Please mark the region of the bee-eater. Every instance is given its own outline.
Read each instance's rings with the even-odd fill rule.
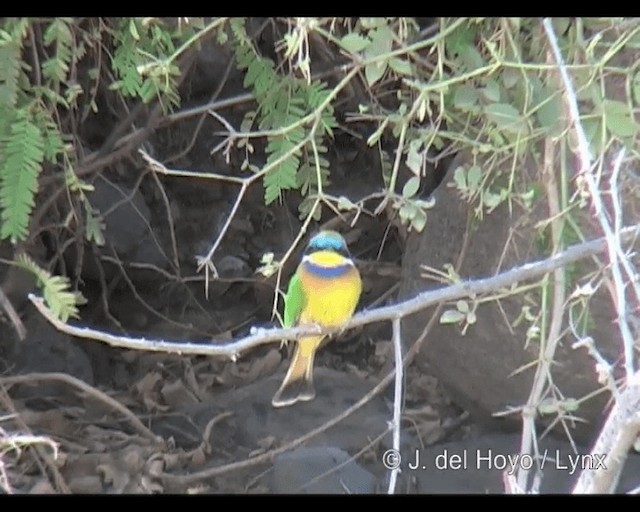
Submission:
[[[362,286],[360,274],[351,258],[345,241],[341,235],[334,231],[322,231],[311,239],[305,251],[301,262],[290,281],[285,298],[284,319],[284,327],[300,325],[341,326],[351,318],[359,300]],[[282,384],[272,399],[272,405],[277,408],[291,405],[298,401],[312,400],[315,396],[313,381],[313,367],[315,354],[325,335],[302,337],[297,342],[293,358]]]

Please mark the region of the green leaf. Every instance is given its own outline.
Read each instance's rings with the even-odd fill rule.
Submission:
[[[502,75],[502,82],[505,89],[510,89],[514,87],[522,79],[522,75],[517,69],[508,68],[503,70]]]
[[[425,117],[427,109],[427,102],[426,98],[423,97],[420,102],[416,115],[419,122],[423,121]]]
[[[365,67],[365,75],[368,85],[371,86],[381,79],[385,72],[387,68],[387,61],[378,61],[373,63],[369,64]]]
[[[411,170],[415,175],[419,175],[422,169],[423,161],[423,157],[419,150],[422,144],[421,140],[412,140],[409,146],[409,149],[406,160],[406,164]]]
[[[465,317],[465,315],[456,309],[450,309],[445,311],[444,311],[439,320],[440,324],[453,324],[460,323]]]
[[[498,128],[507,132],[516,133],[522,132],[524,128],[523,120],[520,114],[516,108],[509,104],[503,103],[493,103],[485,107],[485,113],[489,119],[495,123]]]
[[[337,202],[337,206],[339,210],[349,210],[356,209],[357,207],[350,199],[344,196],[340,196]]]
[[[463,300],[459,300],[458,302],[457,300],[456,306],[457,310],[465,314],[469,312],[469,306],[467,302]]]
[[[464,111],[468,111],[477,104],[478,100],[478,93],[476,89],[471,85],[467,84],[463,84],[463,85],[456,87],[454,94],[453,101],[454,106],[459,109]]]
[[[402,196],[407,199],[412,197],[418,192],[420,184],[420,178],[417,176],[413,176],[406,182],[403,188],[402,192]]]
[[[85,231],[85,236],[88,242],[93,242],[98,246],[103,246],[105,243],[103,232],[106,226],[98,212],[94,211],[91,207],[87,208],[87,213]]]
[[[232,20],[230,24],[239,69],[246,69],[244,84],[253,88],[253,95],[258,105],[257,110],[245,116],[240,130],[247,131],[257,125],[260,130],[289,129],[285,135],[267,135],[266,155],[270,169],[264,176],[265,201],[267,205],[279,198],[287,190],[300,188],[302,195],[313,194],[319,188],[317,168],[323,184],[328,184],[329,162],[322,154],[327,152],[326,137],[332,137],[334,128],[338,126],[332,105],[327,103],[331,90],[326,82],[316,81],[309,84],[293,75],[280,74],[271,60],[260,56],[246,32],[243,22]],[[313,139],[319,154],[317,163],[310,143],[301,145],[310,135],[308,125],[289,128],[316,109],[323,107],[319,114],[320,118]],[[310,213],[315,200],[307,201],[309,197],[305,197],[298,208],[302,218]],[[358,37],[345,38],[345,45],[355,49]],[[255,165],[245,159],[244,168],[253,169]],[[238,143],[251,152],[247,139]],[[319,207],[313,213],[315,219],[322,213]]]
[[[9,138],[4,148],[4,160],[0,169],[0,200],[2,225],[0,229],[0,235],[2,239],[10,238],[13,243],[26,238],[28,233],[27,228],[37,189],[37,181],[44,157],[44,140],[39,128],[28,119],[26,109],[21,109],[16,114],[16,118],[12,124]]]
[[[361,51],[368,47],[371,42],[372,41],[368,38],[356,33],[349,33],[343,37],[340,41],[340,45],[347,51],[351,53],[356,53]]]
[[[640,105],[640,71],[639,71],[637,72],[636,72],[633,78],[632,85],[633,96],[635,101],[636,105]]]
[[[411,75],[413,71],[411,65],[408,61],[395,57],[393,57],[388,61],[389,67],[398,73],[404,75]]]
[[[532,80],[533,90],[533,97],[535,102],[538,106],[535,115],[539,125],[547,132],[551,135],[558,135],[561,131],[563,127],[561,122],[562,116],[558,115],[562,110],[562,103],[560,95],[549,88],[543,86],[539,80]]]
[[[475,324],[477,320],[477,316],[475,312],[473,311],[471,311],[467,313],[466,316],[465,321],[466,319],[467,324],[471,325]]]
[[[469,190],[476,191],[478,188],[482,177],[481,168],[477,165],[473,165],[469,170],[467,174],[467,182]]]
[[[563,400],[562,399],[561,406],[564,411],[571,412],[575,412],[579,409],[580,403],[579,401],[573,398],[567,398]]]
[[[470,72],[482,67],[486,64],[482,56],[478,50],[473,46],[469,45],[469,46],[464,47],[460,53],[460,56],[466,68]]]
[[[489,190],[485,190],[483,194],[483,202],[486,207],[490,210],[492,210],[498,206],[504,199],[503,195],[495,193]]]
[[[372,40],[370,45],[366,49],[364,53],[365,59],[368,59],[385,55],[391,51],[394,34],[388,26],[384,25],[370,32],[370,36]],[[365,76],[369,86],[374,85],[385,74],[388,64],[388,59],[383,59],[367,64],[365,68]]]
[[[492,103],[496,103],[500,101],[500,87],[498,83],[494,80],[488,80],[485,86],[482,90],[483,95],[488,101]]]
[[[321,216],[322,212],[322,203],[316,203],[315,199],[306,196],[300,204],[298,208],[299,212],[299,217],[301,220],[306,218],[313,214],[312,218],[315,220],[319,220]],[[315,210],[312,212],[313,205],[316,205]]]
[[[466,175],[466,170],[463,166],[459,166],[454,172],[454,181],[458,189],[465,191],[468,189]]]
[[[414,201],[407,201],[402,204],[399,210],[399,215],[403,223],[411,222],[416,216],[420,210]]]
[[[538,406],[538,410],[541,415],[546,415],[558,413],[560,409],[558,400],[552,398],[548,398],[542,400]]]
[[[77,305],[87,302],[79,292],[72,292],[68,291],[70,284],[68,278],[61,276],[53,276],[46,270],[41,268],[25,254],[19,254],[15,261],[16,265],[32,274],[36,278],[37,286],[42,290],[44,299],[47,305],[56,318],[66,323],[70,317],[79,317]]]
[[[462,52],[467,47],[472,44],[475,37],[476,31],[475,27],[468,24],[464,25],[461,25],[446,37],[445,44],[447,50],[451,57],[454,57]]]
[[[605,116],[605,120],[606,128],[613,134],[621,138],[626,138],[634,136],[637,132],[638,126],[632,117],[627,104],[619,101],[605,99],[602,104],[602,108]]]
[[[15,106],[17,102],[19,88],[18,83],[21,70],[20,45],[13,41],[0,45],[0,105]]]
[[[66,79],[73,56],[73,51],[74,41],[72,32],[69,24],[70,20],[66,20],[63,18],[54,18],[45,31],[43,39],[45,45],[50,46],[55,42],[54,52],[50,59],[45,60],[42,65],[42,73],[45,78],[57,82],[62,82]]]
[[[386,23],[386,19],[379,17],[361,17],[360,22],[361,26],[366,29],[370,29],[378,27]]]
[[[558,36],[562,36],[566,31],[569,27],[570,23],[570,18],[564,17],[555,17],[551,19],[554,30]]]
[[[390,119],[386,116],[380,125],[373,134],[368,137],[367,141],[367,145],[372,146],[377,143],[388,124]]]
[[[216,35],[216,41],[218,45],[223,46],[227,43],[228,39],[228,35],[224,28],[226,28],[222,24],[218,29]]]
[[[594,116],[582,119],[582,123],[587,140],[589,143],[591,151],[596,154],[599,153],[603,143],[604,130],[604,126],[602,122],[602,118],[599,116]]]
[[[267,153],[269,153],[267,160],[267,164],[271,164],[283,157],[284,160],[268,171],[264,177],[265,195],[265,204],[268,205],[280,196],[283,190],[291,189],[295,189],[297,184],[296,178],[298,169],[300,165],[299,156],[301,152],[299,149],[291,154],[291,150],[297,145],[292,141],[281,137],[277,137],[270,140],[267,146]]]
[[[422,232],[426,224],[427,218],[426,214],[422,209],[418,209],[415,214],[411,222],[411,228],[418,232]]]
[[[136,23],[134,19],[131,19],[129,23],[129,30],[131,35],[134,39],[134,40],[138,41],[140,40],[140,36],[137,29]]]

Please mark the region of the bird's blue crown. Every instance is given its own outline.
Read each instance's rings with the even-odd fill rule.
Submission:
[[[339,233],[332,231],[322,231],[313,237],[308,244],[308,248],[310,251],[331,250],[341,253],[347,250],[346,244],[343,238]]]

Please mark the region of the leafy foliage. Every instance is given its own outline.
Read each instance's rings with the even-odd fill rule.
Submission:
[[[40,130],[28,117],[28,113],[25,109],[17,110],[8,138],[2,141],[2,151],[5,155],[0,170],[0,204],[2,208],[0,236],[4,238],[10,237],[13,242],[26,237],[29,215],[34,205],[34,197],[37,190],[37,179],[44,157],[44,141]]]
[[[266,164],[270,169],[264,177],[265,201],[267,205],[280,197],[283,191],[302,188],[311,194],[323,184],[317,181],[317,175],[328,176],[328,161],[320,156],[328,150],[322,142],[327,137],[331,137],[337,124],[331,104],[325,104],[330,92],[326,83],[318,81],[309,82],[291,75],[282,75],[277,72],[273,61],[258,54],[246,32],[243,19],[233,19],[231,25],[235,46],[236,58],[239,69],[246,70],[244,85],[251,88],[258,104],[258,112],[249,112],[245,119],[259,119],[258,127],[262,131],[267,131]],[[317,128],[311,134],[308,120],[315,121],[317,116]],[[313,169],[314,172],[300,172],[302,168]],[[314,144],[318,155],[313,150]]]
[[[46,46],[55,45],[54,55],[42,63],[42,68],[43,76],[54,84],[58,84],[66,79],[70,66],[73,55],[73,37],[71,24],[73,19],[65,18],[54,18],[44,33],[43,41]]]
[[[173,29],[159,18],[123,18],[113,34],[117,45],[113,56],[112,65],[119,79],[111,85],[111,89],[122,92],[123,96],[138,97],[147,103],[154,99],[158,99],[166,110],[179,105],[180,99],[175,78],[181,73],[174,60],[176,53],[176,43],[181,43],[194,34],[195,30],[202,27],[202,20],[194,20],[184,30],[184,25],[178,23]],[[167,99],[169,104],[165,105]]]
[[[412,76],[414,68],[408,59],[390,55],[395,41],[404,40],[409,35],[415,32],[417,25],[413,19],[399,19],[397,33],[392,27],[396,20],[385,18],[361,18],[358,24],[357,31],[349,32],[340,39],[340,46],[351,53],[362,53],[364,58],[371,61],[365,65],[365,77],[369,86],[373,86],[381,80],[390,69],[400,76]]]
[[[32,274],[36,279],[37,285],[41,290],[47,305],[56,317],[65,323],[71,317],[78,317],[78,304],[82,303],[84,299],[78,292],[68,292],[70,284],[68,278],[61,276],[54,276],[44,269],[40,268],[34,261],[25,254],[17,255],[16,261],[16,265]]]
[[[58,98],[52,88],[32,87],[25,72],[30,67],[20,58],[23,40],[29,28],[29,20],[8,19],[0,33],[0,199],[1,215],[0,238],[10,238],[14,243],[27,237],[29,217],[35,204],[35,197],[38,187],[37,181],[44,161],[55,162],[64,148],[59,129],[53,121],[46,102],[46,98]],[[57,58],[43,63],[43,74],[59,81],[64,78],[61,69],[67,69],[70,58],[69,29],[64,20],[54,20],[45,32],[45,45],[57,41]],[[57,59],[59,66],[55,72],[52,62]]]
[[[19,88],[19,81],[22,71],[23,64],[20,57],[22,38],[5,31],[1,31],[0,50],[0,107],[5,113],[10,108],[16,106],[18,100]]]

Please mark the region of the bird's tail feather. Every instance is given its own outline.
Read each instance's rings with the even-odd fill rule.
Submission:
[[[316,394],[313,382],[313,369],[315,353],[322,340],[322,336],[318,338],[308,338],[302,340],[296,344],[294,355],[282,384],[272,399],[272,405],[275,407],[283,407],[291,405],[299,401],[306,401],[313,400]]]

